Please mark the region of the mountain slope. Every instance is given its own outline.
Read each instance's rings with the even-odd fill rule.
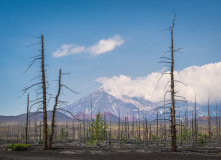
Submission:
[[[153,103],[147,101],[135,99],[136,98],[131,98],[125,97],[121,99],[119,99],[104,91],[102,87],[100,89],[85,97],[72,104],[65,107],[65,109],[69,111],[73,114],[76,114],[80,112],[85,113],[89,115],[91,114],[91,105],[92,107],[92,114],[97,114],[100,110],[100,113],[107,112],[109,112],[114,115],[118,117],[119,117],[119,113],[121,117],[126,116],[133,116],[134,112],[136,117],[138,113],[138,105],[139,107],[140,114],[146,113],[148,111],[152,109]]]
[[[26,113],[23,113],[25,114],[21,114],[16,116],[0,116],[0,123],[9,122],[22,122],[26,121]],[[58,122],[69,122],[73,121],[73,119],[66,115],[60,112],[56,112],[55,121]],[[37,121],[41,121],[43,120],[42,116],[43,118],[43,113],[40,113],[35,115],[33,114],[37,113],[35,112],[30,112],[30,115],[34,115],[35,116],[31,116],[30,118],[31,122],[35,121],[35,118]],[[51,121],[51,119],[52,111],[47,111],[47,114],[49,122]]]
[[[84,113],[91,117],[91,105],[92,107],[92,115],[93,115],[97,114],[100,110],[100,113],[106,112],[110,112],[112,114],[117,117],[124,117],[128,115],[131,121],[133,114],[135,118],[139,118],[138,114],[140,115],[140,119],[142,119],[147,116],[148,120],[152,120],[156,119],[156,108],[159,107],[158,112],[159,110],[159,118],[163,120],[164,114],[164,109],[162,105],[163,102],[156,104],[149,101],[143,99],[143,98],[132,97],[127,97],[117,98],[114,96],[108,93],[101,87],[98,90],[83,98],[70,105],[66,106],[65,109],[69,111],[74,115],[79,113],[80,112]],[[194,110],[194,105],[196,104],[189,102],[188,104],[181,101],[182,102],[176,102],[176,116],[179,117],[185,117],[185,113],[187,109],[187,104],[188,106],[188,112],[190,118],[192,114],[192,110]],[[208,111],[207,106],[203,106],[199,104],[197,104],[197,117],[204,116],[206,116]],[[166,119],[170,118],[170,107],[169,103],[165,110],[166,114]],[[210,105],[210,114],[211,116],[215,116],[214,107],[214,105]],[[68,115],[67,113],[63,112],[63,113]]]

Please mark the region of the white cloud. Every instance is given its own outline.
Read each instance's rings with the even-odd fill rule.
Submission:
[[[69,45],[62,45],[62,47],[55,52],[53,54],[54,57],[58,57],[65,56],[72,54],[77,54],[82,52],[86,49],[85,48],[84,46],[78,46],[71,44]]]
[[[75,54],[84,53],[82,52],[88,53],[94,55],[99,55],[113,50],[118,46],[122,45],[124,42],[124,40],[119,36],[121,35],[115,35],[114,37],[107,39],[103,39],[98,42],[97,43],[93,45],[88,47],[82,46],[77,46],[73,44],[66,45],[62,45],[62,47],[55,52],[53,52],[53,56],[55,57],[59,57],[66,56],[71,54]]]
[[[200,67],[196,66],[192,66],[185,69],[181,71],[175,71],[174,73],[175,79],[183,82],[189,86],[185,86],[176,82],[175,84],[177,90],[180,90],[179,95],[181,95],[189,101],[194,102],[195,92],[197,96],[197,102],[201,104],[207,104],[209,94],[212,94],[213,100],[217,99],[217,101],[221,99],[221,84],[220,86],[221,78],[221,62],[217,63],[213,63],[205,65]],[[168,88],[165,89],[165,85],[170,79],[169,75],[163,76],[159,84],[157,90],[156,88],[158,80],[162,74],[159,72],[155,72],[145,77],[138,77],[134,79],[130,77],[125,75],[115,76],[111,78],[101,77],[95,80],[103,84],[104,90],[117,97],[122,98],[123,96],[136,97],[141,97],[147,100],[154,102],[158,102],[163,100],[164,94]]]
[[[124,43],[124,39],[123,41],[122,39],[119,35],[115,35],[113,38],[105,39],[107,40],[103,39],[99,41],[99,42],[95,44],[90,47],[87,48],[87,51],[92,54],[95,55],[97,55],[102,54],[115,49],[118,46],[122,45]]]

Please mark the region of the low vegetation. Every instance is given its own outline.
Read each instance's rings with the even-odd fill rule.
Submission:
[[[6,147],[13,150],[14,151],[26,151],[29,147],[30,149],[31,145],[18,143],[11,143],[13,144],[8,144]]]

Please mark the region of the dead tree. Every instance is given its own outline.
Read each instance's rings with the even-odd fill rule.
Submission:
[[[26,140],[25,142],[27,145],[28,137],[28,129],[29,115],[29,93],[27,96],[27,109],[26,122],[25,133],[26,131],[26,138],[25,136]]]
[[[219,109],[219,129],[218,133],[219,137],[219,147],[221,143],[220,138],[220,121],[221,123],[220,118],[221,118],[220,115],[220,106]]]
[[[59,94],[60,96],[61,86],[61,69],[59,70],[59,74],[58,87],[59,85],[58,90],[58,92],[55,99],[55,102],[52,113],[51,128],[50,134],[49,138],[48,149],[51,149],[52,141],[54,133],[54,128],[55,124],[54,126],[55,118],[55,113],[57,109]]]
[[[111,111],[110,113],[110,126],[109,139],[109,147],[110,145],[112,136],[111,138]]]
[[[157,117],[156,121],[157,119],[157,124],[156,137],[156,145],[158,148],[158,108],[157,111]]]
[[[171,150],[172,152],[176,152],[177,151],[176,140],[176,129],[175,112],[175,98],[174,81],[174,48],[173,35],[173,31],[175,23],[175,17],[174,15],[173,24],[170,30],[171,32],[171,70],[170,74],[171,80],[171,135],[172,141],[171,148],[172,146]]]
[[[43,143],[43,149],[47,149],[47,98],[46,93],[47,95],[46,88],[45,72],[44,52],[44,38],[42,34],[41,37],[41,43],[42,47],[41,52],[41,68],[42,78],[42,82],[43,98],[43,122],[44,120],[43,124],[44,122],[43,127],[44,132]]]
[[[43,149],[47,149],[47,93],[46,89],[47,89],[46,83],[49,83],[46,81],[45,70],[45,63],[44,59],[45,55],[44,50],[44,37],[42,34],[40,37],[36,37],[34,38],[39,38],[42,40],[38,43],[35,44],[41,44],[41,53],[38,55],[31,58],[35,58],[33,60],[28,67],[25,72],[29,70],[36,61],[40,60],[40,69],[41,75],[38,76],[33,79],[35,79],[40,78],[40,82],[38,82],[28,87],[25,87],[23,90],[23,94],[25,93],[32,88],[37,86],[38,87],[36,90],[37,97],[35,101],[37,101],[31,106],[38,104],[40,104],[39,109],[43,109],[43,133],[44,131],[43,140]],[[38,97],[40,93],[41,97],[39,99]]]
[[[182,82],[177,80],[175,80],[174,75],[174,53],[179,51],[182,48],[176,49],[174,49],[174,43],[173,34],[175,23],[175,19],[176,15],[174,11],[174,16],[172,26],[170,26],[168,30],[170,31],[171,36],[171,40],[170,51],[165,52],[163,55],[166,53],[170,53],[170,57],[167,57],[163,56],[159,58],[163,59],[158,63],[163,63],[167,65],[164,65],[168,67],[171,69],[167,72],[162,73],[161,77],[159,78],[158,83],[162,77],[163,76],[167,74],[170,75],[170,81],[166,84],[165,88],[169,83],[170,85],[170,89],[166,91],[166,93],[164,94],[170,93],[170,120],[171,126],[170,124],[171,138],[171,150],[172,152],[176,152],[177,151],[176,132],[176,121],[175,106],[175,102],[178,101],[183,101],[175,98],[180,98],[185,99],[185,98],[181,96],[177,96],[176,93],[179,91],[175,91],[175,82],[180,83],[186,85]],[[158,87],[158,84],[157,85]]]
[[[198,135],[197,131],[198,127],[197,129],[197,115],[196,102],[196,94],[195,97],[195,145],[197,141],[197,133]]]
[[[217,101],[216,104],[216,137],[217,141],[216,139],[218,145],[219,141],[218,129],[218,120],[217,113],[218,115],[217,110]]]
[[[138,138],[140,141],[140,116],[139,105],[138,107],[138,116],[139,120],[138,129]]]
[[[209,141],[211,145],[211,129],[210,116],[210,111],[209,113],[210,109],[209,102],[210,98],[210,94],[208,100],[208,127]]]

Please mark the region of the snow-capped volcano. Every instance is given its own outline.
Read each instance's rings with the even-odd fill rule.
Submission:
[[[152,120],[156,119],[156,110],[153,110],[158,107],[159,114],[159,118],[162,119],[162,118],[164,111],[162,104],[156,104],[141,98],[137,98],[135,97],[131,98],[129,97],[117,98],[107,92],[102,87],[98,89],[98,90],[83,98],[70,105],[66,106],[65,109],[72,113],[74,115],[76,115],[82,117],[83,113],[90,117],[91,113],[91,107],[92,109],[92,115],[95,116],[98,112],[102,113],[104,112],[108,112],[115,116],[119,117],[119,114],[121,118],[127,116],[131,119],[134,114],[134,118],[138,118],[142,119],[146,116],[149,120],[153,119]],[[179,103],[176,103],[176,115],[180,117],[185,117],[185,114],[187,107],[185,104],[181,103],[177,102]],[[201,106],[197,103],[197,117],[202,116],[207,114],[207,107],[205,106]],[[189,105],[188,110],[189,117],[191,117],[192,111],[194,108],[194,104],[189,102],[188,107]],[[165,112],[166,112],[166,116],[168,117],[170,116],[169,111],[169,107],[171,106],[167,106]],[[210,111],[214,111],[214,107],[211,107]],[[211,112],[211,116],[215,116],[213,112]],[[62,112],[66,114],[68,113]]]
[[[131,98],[125,97],[121,99],[117,98],[110,94],[104,91],[103,87],[102,87],[98,89],[98,90],[83,98],[70,105],[66,106],[65,109],[71,112],[73,113],[71,114],[76,114],[80,112],[85,113],[89,115],[91,114],[91,106],[92,108],[92,114],[97,114],[100,110],[100,113],[105,112],[109,112],[114,115],[119,117],[119,113],[121,117],[126,116],[133,116],[133,112],[135,117],[137,117],[138,111],[139,109],[140,114],[145,113],[151,110],[154,106],[154,104],[148,101],[142,100],[143,99]]]

